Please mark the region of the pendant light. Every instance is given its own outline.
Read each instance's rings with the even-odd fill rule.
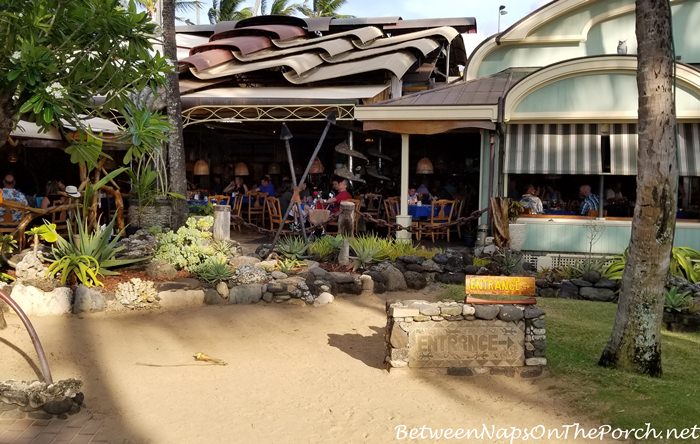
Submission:
[[[234,171],[234,176],[247,176],[250,174],[249,171],[248,166],[243,162],[239,162],[235,164]]]
[[[433,174],[434,172],[434,168],[432,163],[430,159],[426,157],[423,157],[418,161],[416,169],[416,174]]]
[[[210,171],[209,170],[209,166],[208,162],[202,159],[199,159],[194,165],[194,173],[192,173],[196,176],[204,176],[209,175]]]

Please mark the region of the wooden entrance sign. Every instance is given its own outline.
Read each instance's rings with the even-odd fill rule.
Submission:
[[[467,295],[465,302],[471,304],[521,304],[525,305],[536,304],[536,288],[535,279],[531,277],[491,276],[481,276],[467,275],[465,281],[465,290]]]

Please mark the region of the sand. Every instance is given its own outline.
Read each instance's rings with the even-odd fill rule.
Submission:
[[[400,426],[446,428],[493,426],[506,427],[558,426],[579,422],[593,424],[571,414],[569,409],[554,397],[549,377],[532,380],[503,377],[450,377],[415,371],[388,372],[383,368],[385,314],[383,297],[374,295],[339,298],[332,304],[320,307],[268,304],[245,306],[204,306],[176,312],[139,312],[36,318],[34,322],[49,356],[54,379],[76,377],[85,381],[86,408],[105,418],[108,434],[117,442],[192,443],[236,443],[357,442],[384,443],[393,441]],[[0,332],[0,379],[36,379],[34,350],[17,316],[6,315],[10,327]],[[191,356],[198,351],[228,361],[227,367],[197,364]],[[509,440],[487,439],[483,441],[463,440],[458,442],[505,442]],[[416,294],[407,293],[404,298],[416,298]]]

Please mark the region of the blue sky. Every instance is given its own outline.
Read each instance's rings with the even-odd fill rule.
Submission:
[[[429,18],[464,17],[476,17],[478,34],[464,37],[468,52],[486,37],[496,32],[499,14],[498,10],[500,5],[506,6],[507,14],[501,16],[501,30],[505,29],[512,24],[532,11],[549,2],[551,0],[434,0],[430,1],[422,0],[347,0],[339,12],[360,17],[399,16],[405,19]],[[206,12],[211,6],[211,0],[203,0],[204,7],[200,16],[202,23],[208,23]],[[256,2],[249,0],[243,6],[251,6]],[[194,22],[194,13],[189,14]]]

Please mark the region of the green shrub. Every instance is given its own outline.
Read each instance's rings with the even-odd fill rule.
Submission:
[[[52,277],[60,274],[60,283],[73,285],[78,283],[87,287],[102,286],[102,282],[97,278],[100,273],[100,264],[95,258],[87,255],[71,254],[66,254],[53,262],[47,269],[47,274]]]
[[[316,240],[310,244],[308,249],[309,253],[319,260],[322,261],[334,261],[342,245],[343,237],[339,234],[335,236],[324,236]]]
[[[385,253],[383,249],[383,240],[376,235],[371,235],[357,236],[349,239],[349,244],[354,253],[354,269],[364,268],[371,263],[380,261],[385,259]]]
[[[672,254],[670,266],[671,273],[675,276],[682,277],[692,283],[697,283],[700,279],[700,252],[688,247],[674,247],[672,250]]]
[[[196,272],[195,273],[198,279],[211,285],[230,279],[234,273],[225,260],[223,261],[214,259],[212,260],[208,260],[196,268]]]
[[[294,259],[301,259],[307,247],[304,239],[298,236],[283,236],[275,246],[275,250],[285,258]]]
[[[665,295],[664,308],[667,312],[675,312],[679,313],[684,312],[689,310],[693,304],[693,299],[689,292],[678,293],[678,289],[675,287],[673,287],[667,291]]]
[[[286,274],[290,274],[295,272],[306,266],[305,262],[301,261],[302,260],[287,258],[282,259],[278,260],[275,268],[281,272]]]
[[[506,248],[500,248],[493,256],[493,265],[497,266],[497,271],[500,273],[508,276],[522,271],[522,260],[523,256],[521,252]]]
[[[178,269],[182,269],[192,272],[196,272],[197,268],[209,260],[223,262],[227,261],[227,256],[217,251],[212,244],[212,234],[209,230],[213,225],[213,217],[208,216],[201,218],[190,217],[184,226],[180,227],[176,232],[171,231],[163,233],[157,236],[158,242],[155,253],[154,258],[169,263]]]

